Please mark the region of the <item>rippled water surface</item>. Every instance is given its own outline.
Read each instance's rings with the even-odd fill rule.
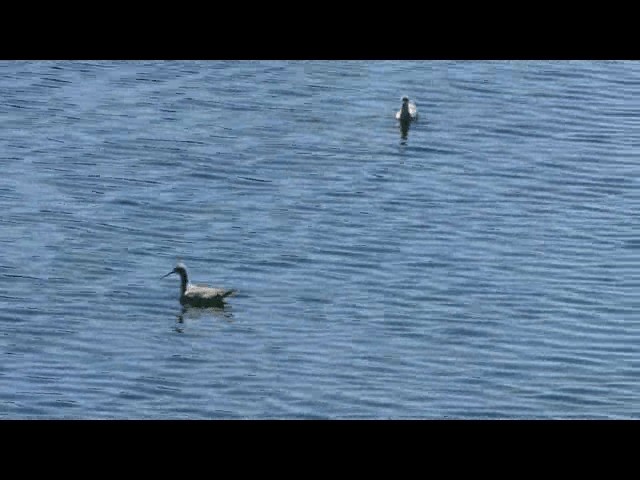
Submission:
[[[640,236],[639,229],[640,65],[636,62],[386,62],[280,62],[121,62],[0,62],[0,418],[640,418]],[[239,289],[224,310],[181,310],[178,277],[160,278],[182,260],[194,282]],[[403,135],[394,117],[404,93],[416,102],[421,118]]]

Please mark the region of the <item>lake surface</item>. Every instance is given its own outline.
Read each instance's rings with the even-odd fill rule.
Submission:
[[[640,62],[446,61],[165,61],[3,61],[0,70],[0,418],[165,419],[386,418],[640,418]],[[225,309],[181,309],[178,276],[160,278],[184,261],[193,282],[239,289]],[[395,117],[404,93],[417,103],[420,118],[403,136]]]

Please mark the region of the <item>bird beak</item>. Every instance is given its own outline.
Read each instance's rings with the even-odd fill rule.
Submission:
[[[160,278],[164,278],[176,272],[174,271],[176,270],[172,270],[172,271],[165,275]]]

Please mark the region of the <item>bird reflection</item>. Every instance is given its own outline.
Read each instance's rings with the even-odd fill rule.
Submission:
[[[233,322],[233,315],[231,311],[231,306],[227,305],[223,307],[193,308],[189,306],[183,306],[181,312],[175,317],[177,318],[175,327],[175,331],[182,334],[186,325],[185,318],[189,320],[194,320],[199,319],[205,316],[211,315],[229,322]]]

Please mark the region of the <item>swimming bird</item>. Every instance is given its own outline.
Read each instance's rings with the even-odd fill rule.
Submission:
[[[406,96],[402,96],[402,105],[401,110],[396,113],[396,119],[402,122],[407,123],[411,121],[416,120],[418,117],[417,107],[416,107],[415,103],[409,101],[409,98]]]
[[[219,307],[224,305],[224,299],[237,291],[233,289],[214,288],[206,286],[189,284],[186,266],[182,263],[178,263],[172,271],[162,277],[163,278],[175,273],[181,276],[181,289],[180,304],[185,305],[200,307],[218,306]]]

